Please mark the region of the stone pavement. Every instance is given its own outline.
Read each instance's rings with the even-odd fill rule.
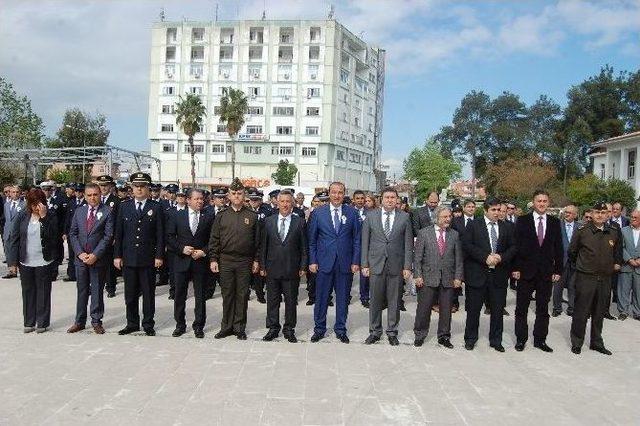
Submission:
[[[292,345],[281,337],[276,342],[263,342],[266,309],[253,298],[249,303],[248,341],[212,339],[221,319],[221,300],[218,292],[208,303],[208,323],[203,341],[187,334],[179,338],[170,337],[174,326],[171,301],[167,300],[167,287],[158,287],[156,305],[157,337],[140,335],[118,336],[116,331],[125,325],[122,287],[119,283],[117,298],[106,300],[105,335],[99,336],[87,330],[71,336],[64,331],[73,323],[75,283],[54,282],[51,331],[40,335],[22,333],[21,298],[18,279],[0,281],[0,424],[64,424],[121,425],[210,424],[236,425],[392,424],[538,424],[638,424],[640,420],[636,405],[640,399],[638,357],[640,346],[640,321],[605,322],[604,339],[615,355],[607,357],[584,348],[582,356],[572,355],[568,338],[570,317],[551,318],[549,345],[556,350],[550,355],[528,346],[522,354],[514,351],[513,320],[515,293],[509,290],[504,342],[507,352],[501,354],[488,347],[488,316],[481,317],[481,339],[473,352],[464,351],[462,337],[465,316],[463,311],[454,315],[452,351],[438,346],[432,333],[422,348],[413,347],[412,326],[416,304],[415,297],[406,297],[408,311],[401,316],[400,347],[389,347],[386,339],[371,347],[362,344],[368,333],[367,312],[357,301],[357,281],[352,291],[354,298],[349,314],[350,345],[341,344],[332,333],[317,345],[308,342],[313,329],[312,308],[305,305],[306,293],[301,287],[297,333],[302,342]],[[193,319],[193,299],[189,299],[187,322]],[[332,325],[335,311],[331,311],[328,322]]]

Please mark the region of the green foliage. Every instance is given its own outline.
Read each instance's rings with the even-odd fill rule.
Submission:
[[[94,115],[83,111],[78,108],[71,108],[66,111],[61,125],[54,138],[47,140],[47,146],[52,148],[73,147],[81,147],[102,146],[106,145],[110,132],[106,126],[106,117],[99,112]]]
[[[276,172],[271,175],[277,185],[293,185],[295,181],[295,177],[298,171],[297,167],[293,164],[291,164],[286,160],[280,160]]]
[[[32,148],[41,146],[43,136],[44,126],[40,118],[32,109],[31,104],[28,98],[24,96],[20,97],[15,91],[12,85],[4,79],[0,77],[0,148]]]
[[[24,170],[20,168],[17,164],[13,163],[5,162],[0,162],[0,185],[9,184],[14,184],[19,183],[24,176]]]
[[[195,152],[194,148],[193,137],[199,130],[202,125],[203,120],[206,115],[206,108],[199,96],[194,94],[187,94],[185,99],[181,95],[175,109],[176,115],[176,123],[188,137],[188,141],[190,149],[192,186],[195,187]]]
[[[632,186],[626,181],[615,179],[602,180],[592,174],[587,174],[583,177],[570,180],[567,189],[567,194],[572,201],[582,208],[590,208],[595,202],[600,201],[610,202],[619,201],[628,209],[636,207],[636,195]]]
[[[77,179],[78,175],[75,171],[65,168],[54,168],[47,170],[47,178],[56,182],[57,183],[67,183],[79,181],[83,179]]]
[[[229,87],[223,96],[220,101],[220,123],[226,124],[228,135],[233,138],[241,129],[245,122],[245,115],[248,105],[247,98],[242,90]]]
[[[441,146],[439,142],[432,139],[427,141],[423,148],[414,148],[409,155],[404,161],[404,178],[410,181],[417,181],[416,188],[417,199],[424,200],[430,191],[435,191],[439,192],[448,186],[451,179],[459,176],[461,172],[461,165],[455,160],[444,156],[441,151]]]

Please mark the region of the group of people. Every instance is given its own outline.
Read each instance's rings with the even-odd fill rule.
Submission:
[[[369,309],[369,334],[364,344],[377,343],[385,331],[390,345],[397,346],[405,283],[413,281],[418,292],[414,326],[415,346],[422,346],[428,336],[432,311],[438,310],[437,342],[451,349],[451,315],[457,311],[464,286],[466,317],[463,347],[472,351],[477,343],[481,310],[485,304],[490,315],[489,343],[496,351],[505,352],[502,342],[507,289],[510,285],[517,291],[515,318],[516,350],[523,351],[529,338],[527,315],[531,300],[535,300],[533,346],[547,352],[554,351],[546,342],[549,325],[549,303],[553,297],[553,317],[562,313],[563,289],[567,287],[573,353],[581,352],[587,321],[591,317],[591,349],[609,355],[601,336],[603,321],[608,315],[613,283],[621,320],[631,316],[640,320],[640,248],[636,248],[640,234],[640,211],[632,211],[630,226],[621,219],[621,206],[595,203],[585,223],[577,223],[578,209],[572,205],[564,207],[562,220],[549,213],[549,194],[541,189],[533,194],[530,212],[518,216],[515,205],[490,197],[484,201],[482,215],[476,215],[476,203],[471,199],[451,206],[441,205],[437,192],[429,194],[424,207],[411,211],[393,188],[385,188],[378,198],[358,190],[347,198],[344,184],[335,182],[312,198],[311,208],[304,206],[304,196],[286,188],[269,194],[270,203],[263,203],[264,194],[235,179],[229,187],[210,192],[195,188],[180,192],[177,185],[155,186],[147,173],[132,173],[129,188],[115,188],[113,179],[106,175],[87,185],[69,185],[66,195],[55,194],[55,182],[47,181],[21,195],[18,186],[5,186],[2,232],[10,278],[20,271],[25,332],[45,332],[50,324],[51,284],[56,278],[64,251],[63,240],[68,244],[69,266],[65,280],[78,282],[76,315],[69,334],[85,329],[88,317],[95,333],[103,334],[104,290],[109,298],[115,295],[117,275],[123,278],[127,325],[118,332],[124,335],[142,330],[148,335],[155,335],[155,285],[170,282],[170,298],[174,300],[175,338],[186,333],[185,307],[189,286],[192,282],[195,305],[192,328],[196,338],[203,338],[206,321],[206,303],[219,283],[222,297],[222,319],[216,339],[234,336],[245,341],[249,295],[252,287],[261,303],[267,303],[265,342],[283,335],[289,342],[297,342],[296,332],[298,292],[301,278],[306,276],[309,305],[313,305],[314,328],[311,342],[319,342],[327,333],[327,312],[335,297],[336,320],[333,328],[338,341],[349,343],[347,320],[354,276],[359,276],[360,302]],[[282,301],[285,307],[283,325],[279,319]],[[387,313],[386,331],[382,319],[384,309]],[[142,320],[138,311],[142,296]]]

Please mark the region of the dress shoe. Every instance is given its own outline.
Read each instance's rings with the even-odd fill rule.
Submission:
[[[107,297],[110,298],[114,298],[116,295],[115,291],[111,292],[107,292]]]
[[[264,295],[258,295],[257,297],[257,301],[262,304],[266,304],[266,300]]]
[[[323,336],[325,335],[317,334],[319,333],[314,333],[310,339],[312,343],[314,343],[318,342],[325,337]]]
[[[619,320],[622,321],[626,320],[628,317],[628,315],[624,313],[621,313],[618,317]]]
[[[173,294],[169,294],[168,299],[169,300],[175,300],[175,295]]]
[[[414,346],[417,347],[421,347],[424,343],[425,339],[423,338],[416,338],[414,341]]]
[[[140,328],[138,327],[134,327],[126,326],[126,327],[118,332],[119,335],[127,335],[136,332],[140,331]]]
[[[634,314],[633,319],[636,320],[640,321],[640,315],[635,315]]]
[[[186,333],[186,328],[177,327],[172,333],[172,337],[179,337]]]
[[[17,276],[17,274],[13,274],[9,273],[7,274],[3,276],[2,275],[2,279],[9,279],[16,278]]]
[[[552,317],[557,317],[561,315],[561,312],[559,311],[554,310],[552,313]]]
[[[199,339],[205,338],[204,337],[205,335],[203,329],[195,329],[194,332],[195,337]]]
[[[439,305],[433,305],[432,307],[432,311],[438,313],[439,313]],[[404,307],[404,304],[403,305]]]
[[[94,332],[97,334],[104,334],[105,332],[105,330],[102,324],[97,324],[93,325]]]
[[[459,306],[454,306],[456,305],[452,306],[451,311],[451,313],[455,313],[459,310]]]
[[[566,312],[567,316],[568,316],[572,317],[573,315],[573,311],[568,309]]]
[[[334,303],[332,299],[328,302],[328,306],[333,307],[334,305]]]
[[[489,345],[497,351],[500,352],[505,352],[505,348],[500,344],[495,344],[497,345]]]
[[[215,337],[213,338],[218,339],[224,338],[234,335],[233,331],[229,330],[230,331],[225,331],[221,330],[213,336]]]
[[[617,318],[613,316],[609,313],[606,313],[604,316],[605,319],[612,320],[614,321],[618,319]]]
[[[156,334],[155,330],[152,328],[148,328],[144,330],[144,331],[147,336],[155,336]]]
[[[245,332],[243,331],[236,333],[235,334],[238,340],[247,340],[247,336]]]
[[[521,352],[523,351],[525,347],[525,343],[523,342],[517,342],[515,346],[515,350]]]
[[[23,333],[27,334],[28,333],[34,332],[35,331],[35,327],[24,327],[23,329]]]
[[[572,346],[571,350],[572,352],[572,353],[576,354],[580,354],[581,352],[581,348],[576,346]]]
[[[398,336],[389,336],[388,339],[390,345],[393,346],[398,346],[400,343],[397,337]]]
[[[440,338],[442,339],[438,339],[438,344],[446,348],[451,349],[453,348],[453,346],[448,338]]]
[[[375,343],[380,340],[380,337],[372,334],[368,336],[364,343],[367,345],[370,345]]]
[[[505,309],[503,309],[502,315],[505,316],[510,316],[509,312]]]
[[[278,337],[279,333],[279,331],[274,329],[272,329],[267,332],[267,333],[263,338],[264,341],[271,341]]]
[[[486,315],[490,315],[490,310],[489,308],[485,308],[484,310],[484,314]]]
[[[369,301],[362,301],[362,306],[365,308],[370,308],[370,305]]]
[[[45,332],[48,331],[48,327],[39,327],[37,328],[36,329],[36,333],[40,334]]]
[[[590,350],[593,350],[602,354],[607,355],[612,355],[612,352],[607,349],[604,347],[598,347],[590,346]]]
[[[307,306],[311,306],[314,305],[314,300],[308,300],[306,303]]]
[[[465,349],[469,351],[473,350],[475,345],[474,343],[466,342],[465,343]]]
[[[85,329],[85,326],[83,325],[77,324],[73,324],[67,331],[67,333],[75,333]]]
[[[534,344],[534,347],[539,349],[545,352],[549,353],[553,352],[553,349],[550,347],[544,342],[542,343]]]
[[[340,342],[344,343],[345,344],[349,344],[349,339],[347,335],[345,334],[341,334],[336,336]]]
[[[294,333],[289,333],[284,337],[291,343],[297,343],[298,341]]]
[[[76,279],[71,277],[70,277],[67,276],[62,279],[63,282],[72,282],[76,281]]]

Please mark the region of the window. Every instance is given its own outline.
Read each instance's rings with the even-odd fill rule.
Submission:
[[[276,146],[272,146],[271,153],[273,155],[279,155],[279,148],[276,144]]]
[[[309,79],[314,80],[315,80],[318,78],[318,74],[319,66],[317,65],[309,65],[308,68],[309,75]]]
[[[278,88],[278,96],[282,97],[286,100],[287,100],[291,97],[292,89],[290,88]]]
[[[231,44],[233,43],[234,33],[234,29],[232,28],[222,28],[220,32],[221,45],[222,44]]]
[[[162,152],[165,153],[171,153],[175,152],[175,148],[174,144],[163,144],[162,147]]]
[[[319,127],[315,126],[307,126],[305,130],[305,134],[308,135],[317,136],[319,133]]]
[[[219,133],[227,133],[227,128],[226,124],[218,124],[217,127],[216,131]]]
[[[360,122],[358,117],[354,117],[354,125],[359,128],[360,126]]]
[[[275,154],[274,154],[274,150],[272,147],[272,154],[277,155],[284,156],[293,156],[294,154],[293,149],[295,149],[291,146],[276,146],[275,149]]]
[[[262,152],[262,147],[258,146],[244,146],[243,149],[244,154],[251,154],[260,155]]]
[[[320,47],[318,46],[310,46],[309,49],[309,60],[319,60],[320,52]]]
[[[260,88],[258,87],[249,87],[249,93],[251,97],[256,97],[260,95]]]
[[[341,131],[340,139],[345,141],[348,140],[348,133],[345,131]]]
[[[165,114],[173,114],[175,113],[175,109],[174,105],[162,105],[162,113]]]
[[[260,79],[261,72],[261,68],[262,67],[253,65],[249,67],[249,78],[256,79]]]
[[[246,127],[246,133],[249,134],[262,134],[263,132],[263,127],[260,125],[252,125]]]
[[[302,151],[301,152],[303,157],[316,157],[317,155],[317,148],[315,147],[302,147]]]
[[[320,41],[321,31],[320,27],[311,27],[310,30],[310,42],[318,42]]]
[[[306,110],[306,115],[309,116],[319,116],[319,107],[307,107]]]
[[[161,127],[161,131],[164,132],[172,132],[174,131],[174,127],[173,124],[162,124]]]
[[[348,113],[344,112],[342,114],[342,121],[346,123],[347,121],[348,123],[347,118],[347,114]]]
[[[167,44],[168,43],[175,43],[177,39],[177,28],[167,28],[166,37]]]
[[[278,62],[285,63],[291,63],[293,58],[293,48],[290,46],[280,46],[278,52]]]
[[[373,115],[373,107],[371,106],[369,106],[368,111],[369,114],[372,115]]]
[[[175,87],[173,86],[164,86],[163,89],[163,95],[174,95],[175,93]]]
[[[220,52],[219,59],[222,60],[232,60],[233,58],[233,47],[231,46],[222,46],[224,47],[220,47]]]
[[[204,39],[204,28],[193,28],[192,31],[192,40],[195,42],[202,42]]]
[[[197,64],[191,64],[190,67],[190,75],[191,75],[196,78],[200,78],[203,74],[203,65],[199,63],[195,63]]]
[[[360,101],[359,99],[355,99],[355,106],[356,108],[360,108]]]
[[[255,106],[251,106],[247,108],[247,114],[252,115],[263,115],[263,107]]]
[[[308,88],[307,91],[307,96],[308,98],[315,97],[319,97],[320,95],[320,89],[318,88]]]
[[[215,154],[224,154],[225,151],[224,146],[223,144],[213,144],[212,147],[212,153]]]
[[[293,39],[294,30],[290,27],[283,27],[281,28],[280,29],[280,43],[292,43]]]
[[[191,60],[194,60],[199,61],[204,60],[204,47],[202,46],[193,46],[191,49]]]
[[[362,162],[361,154],[355,153],[351,153],[350,152],[349,157],[350,162],[357,163],[359,163],[358,164]]]
[[[166,62],[170,62],[175,61],[176,57],[176,47],[174,46],[168,46],[166,47],[165,60]]]
[[[204,125],[199,125],[196,131],[198,133],[203,133],[205,132],[205,128]]]
[[[231,66],[227,65],[221,65],[219,68],[219,77],[226,79],[228,79],[230,76],[232,71]]]
[[[175,64],[169,64],[165,65],[165,74],[167,78],[173,78],[173,77],[175,74]]]
[[[290,65],[279,65],[278,68],[278,81],[283,81],[290,80],[291,78],[292,70],[292,66]]]
[[[291,135],[292,133],[292,127],[290,126],[277,126],[276,129],[276,133],[279,135]]]
[[[365,157],[365,165],[369,165],[370,163],[370,157],[371,156],[367,155]]]
[[[340,79],[341,83],[348,85],[349,79],[349,72],[343,69],[341,69],[340,72]]]
[[[343,96],[343,102],[348,104],[348,94],[345,93]]]
[[[219,91],[220,96],[227,96],[229,92],[229,87],[221,87],[220,86]]]
[[[339,160],[344,161],[345,159],[345,152],[342,150],[337,150],[336,153],[336,159]]]
[[[628,179],[634,179],[635,177],[635,168],[636,152],[637,151],[633,150],[628,152]]]
[[[373,130],[373,124],[371,123],[369,123],[368,128],[369,132],[372,132]]]
[[[204,145],[198,144],[196,145],[194,145],[194,153],[203,153],[204,151]],[[184,153],[190,153],[191,151],[191,147],[189,144],[185,144],[184,147]]]
[[[600,177],[601,179],[605,179],[606,175],[605,174],[605,164],[600,164]]]
[[[249,48],[249,60],[252,61],[258,61],[262,59],[262,54],[263,50],[262,47],[253,47],[253,46]]]
[[[250,43],[255,43],[262,44],[263,42],[263,28],[255,27],[257,28],[250,28],[249,37]]]
[[[202,87],[200,86],[193,86],[189,88],[189,93],[196,95],[202,95]]]
[[[294,114],[294,108],[292,107],[273,107],[273,115],[278,116],[293,116]]]

